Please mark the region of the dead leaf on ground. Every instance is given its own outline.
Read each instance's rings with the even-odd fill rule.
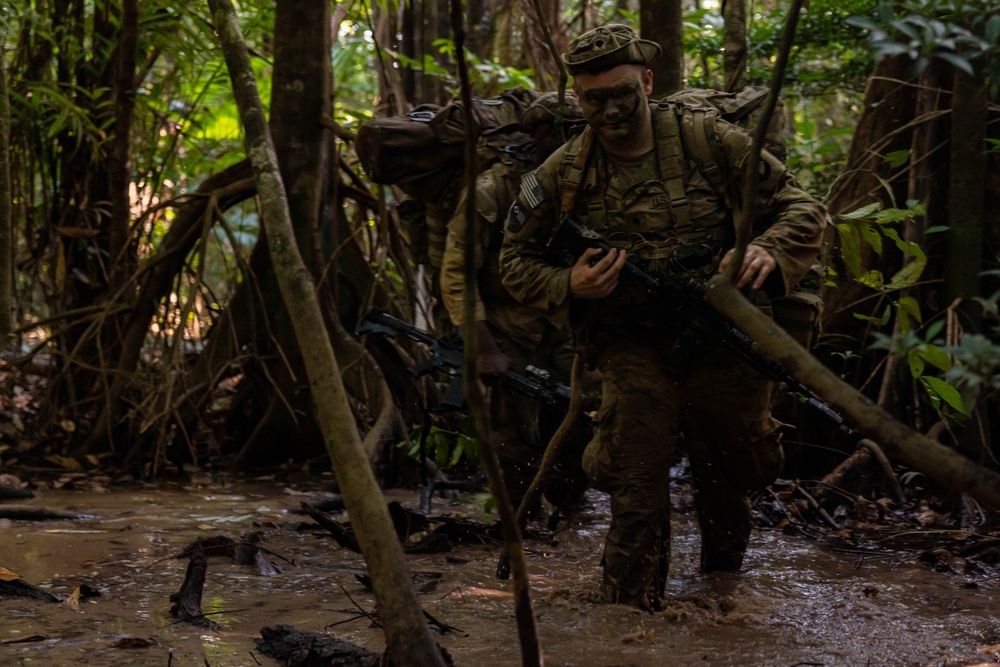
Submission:
[[[0,567],[0,581],[13,581],[21,578],[20,575],[14,573],[6,569],[7,568]]]

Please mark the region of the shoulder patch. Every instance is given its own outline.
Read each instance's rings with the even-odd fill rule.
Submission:
[[[505,227],[506,231],[516,234],[523,226],[529,217],[528,213],[521,204],[520,201],[516,201],[511,207],[508,214]]]
[[[535,172],[530,172],[523,177],[521,181],[519,196],[531,209],[537,208],[546,198],[546,193],[539,183]]]

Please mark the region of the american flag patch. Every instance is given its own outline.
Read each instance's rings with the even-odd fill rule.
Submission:
[[[530,172],[522,178],[520,188],[520,197],[530,208],[534,209],[538,207],[546,198],[544,190],[538,182],[535,172]]]

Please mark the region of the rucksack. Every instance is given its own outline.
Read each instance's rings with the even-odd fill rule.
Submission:
[[[709,89],[683,89],[665,98],[666,101],[680,102],[691,107],[708,107],[716,109],[722,119],[752,133],[758,124],[761,117],[769,88],[762,86],[748,86],[739,91],[731,93]],[[785,124],[786,120],[783,100],[779,97],[765,134],[763,147],[784,163],[787,157],[787,146],[785,136]]]
[[[466,135],[463,104],[459,101],[443,106],[424,103],[405,115],[371,120],[359,127],[355,150],[363,168],[373,182],[385,185],[395,185],[410,198],[397,203],[397,213],[414,262],[439,268],[444,250],[448,221],[453,212],[463,180]],[[532,138],[520,129],[519,117],[541,93],[516,87],[504,91],[494,98],[473,98],[477,161],[475,172],[479,174],[500,160],[530,162],[532,157],[525,151]]]
[[[451,183],[461,179],[464,162],[466,134],[464,108],[460,101],[443,106],[425,104],[402,116],[375,119],[367,122],[359,128],[356,144],[356,152],[363,168],[374,183],[396,186],[409,196],[426,203],[437,202]],[[474,135],[477,139],[477,174],[499,160],[504,154],[528,143],[530,137],[520,129],[519,120],[521,114],[540,94],[518,87],[504,91],[494,98],[473,100]]]

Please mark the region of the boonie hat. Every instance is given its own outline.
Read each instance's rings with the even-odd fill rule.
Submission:
[[[532,131],[536,126],[554,122],[559,107],[558,92],[553,91],[543,94],[530,104],[520,117],[520,124],[528,131]],[[573,122],[582,121],[584,117],[577,99],[573,93],[566,91],[562,111],[563,122]]]
[[[570,42],[569,52],[562,56],[570,75],[626,64],[640,64],[651,65],[659,60],[662,51],[660,46],[653,41],[641,39],[634,29],[622,24],[610,24],[587,31]]]

